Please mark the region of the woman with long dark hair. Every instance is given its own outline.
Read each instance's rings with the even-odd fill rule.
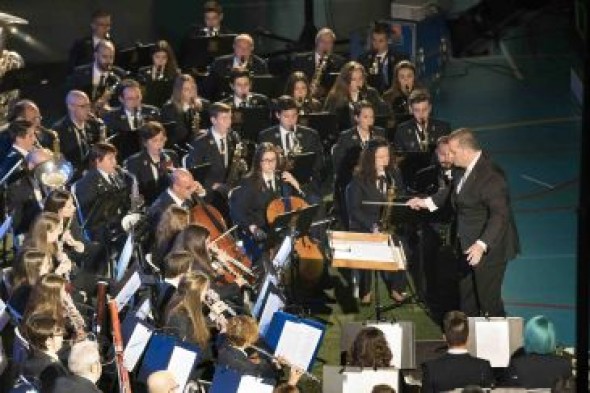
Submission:
[[[320,112],[322,109],[322,105],[320,101],[312,97],[311,93],[309,80],[303,71],[294,71],[289,77],[286,82],[284,94],[294,98],[298,107],[300,115],[305,115],[311,113]]]
[[[189,213],[186,209],[175,205],[170,205],[163,213],[156,227],[154,247],[152,251],[152,259],[155,265],[159,267],[163,271],[163,261],[165,257],[172,248],[176,236],[185,228],[189,225],[190,218]]]
[[[168,42],[164,40],[157,41],[151,51],[152,64],[139,69],[137,77],[144,89],[143,102],[154,106],[161,107],[170,96],[173,82],[179,70],[174,51]]]
[[[351,231],[372,233],[380,231],[381,207],[379,206],[362,204],[366,201],[385,202],[389,188],[393,188],[397,194],[404,194],[405,187],[399,170],[395,165],[389,144],[385,139],[376,138],[369,141],[366,149],[362,152],[352,180],[346,189],[346,199],[349,222],[349,227]],[[406,285],[406,280],[403,272],[381,272],[381,276],[385,282],[391,297],[396,301],[400,302],[404,300],[403,292]],[[359,294],[362,304],[370,304],[371,300],[372,271],[362,269],[358,274]]]

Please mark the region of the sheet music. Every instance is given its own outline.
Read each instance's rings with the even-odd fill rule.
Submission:
[[[10,216],[7,217],[0,228],[0,239],[3,239],[8,231],[12,226],[13,219],[11,214]]]
[[[366,369],[359,372],[352,372],[344,371],[343,378],[342,393],[371,393],[374,386],[381,384],[386,384],[398,391],[399,391],[399,371],[392,369],[379,369],[375,370],[371,369]]]
[[[257,318],[259,318],[262,307],[263,306],[264,296],[269,287],[269,283],[273,283],[275,286],[278,285],[278,281],[277,277],[269,273],[266,276],[261,288],[257,299],[252,310],[252,314]]]
[[[145,320],[150,315],[151,311],[151,301],[148,297],[148,299],[145,299],[137,311],[136,310],[135,316],[141,320]]]
[[[125,367],[130,371],[133,371],[141,356],[145,350],[153,332],[154,331],[141,323],[137,323],[123,352],[124,362]]]
[[[130,233],[127,238],[118,260],[117,265],[116,271],[117,275],[116,279],[118,283],[122,278],[123,278],[128,266],[133,253],[133,246],[134,242],[132,233]]]
[[[382,243],[376,243],[350,241],[345,243],[340,243],[336,245],[332,244],[333,250],[333,258],[336,259],[363,260],[369,259],[376,262],[398,262],[395,257],[393,249],[386,241]]]
[[[289,261],[289,257],[291,253],[292,245],[291,236],[285,236],[284,240],[279,249],[272,262],[272,265],[278,270],[284,269]]]
[[[281,297],[271,291],[270,290],[259,320],[259,329],[260,335],[264,337],[271,323],[273,315],[279,310],[284,308],[285,304]]]
[[[248,375],[244,375],[241,379],[238,387],[235,393],[250,393],[254,392],[259,393],[272,393],[274,389],[274,385],[271,385],[263,382],[263,379]]]
[[[119,292],[115,298],[115,302],[116,302],[119,313],[123,307],[141,286],[141,280],[140,276],[138,272],[134,272],[127,282]]]
[[[507,367],[510,361],[509,334],[509,325],[508,320],[501,320],[497,321],[475,321],[476,357],[488,360],[492,367]]]
[[[0,299],[0,332],[1,332],[9,321],[10,319],[10,315],[9,311],[5,302]]]
[[[274,354],[276,356],[283,356],[290,363],[307,371],[313,359],[314,354],[318,345],[322,334],[322,330],[306,324],[286,320]]]
[[[384,335],[389,346],[389,348],[393,356],[390,365],[395,367],[401,370],[402,358],[402,349],[403,331],[402,326],[396,323],[392,324],[386,323],[382,323],[378,324],[374,324],[368,325],[377,328],[382,331]]]
[[[168,364],[167,370],[173,373],[177,382],[180,387],[179,391],[183,391],[187,382],[196,359],[197,354],[184,348],[176,346],[174,348]]]

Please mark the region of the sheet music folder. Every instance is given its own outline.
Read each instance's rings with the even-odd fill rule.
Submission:
[[[209,393],[250,393],[254,392],[259,393],[272,393],[274,389],[275,381],[268,379],[264,379],[248,375],[242,375],[237,371],[224,366],[216,367]]]
[[[205,70],[209,64],[213,61],[215,57],[232,53],[235,34],[224,34],[210,37],[204,36],[189,37],[183,46],[184,52],[182,59],[182,64],[183,68],[196,68],[199,70]]]
[[[323,369],[323,376],[322,393],[371,393],[374,387],[380,384],[384,384],[394,388],[397,393],[399,390],[399,370],[394,368],[365,368],[346,366],[348,367],[325,365]]]
[[[290,363],[298,366],[306,370],[310,371],[316,357],[324,336],[326,327],[319,322],[313,320],[301,318],[283,311],[278,311],[274,313],[271,323],[265,334],[262,338],[276,356],[284,356]]]
[[[312,176],[313,164],[316,158],[316,152],[302,152],[304,153],[294,154],[289,157],[292,163],[292,167],[289,171],[296,179],[299,183],[303,185],[309,183]]]
[[[507,317],[509,318],[495,317],[488,318],[482,317],[468,317],[469,329],[469,334],[467,344],[467,349],[472,356],[479,357],[490,361],[491,367],[507,367],[511,357],[514,352],[523,346],[523,329],[524,323],[522,317]]]

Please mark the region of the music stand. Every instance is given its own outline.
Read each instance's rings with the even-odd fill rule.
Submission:
[[[425,152],[421,151],[396,151],[395,154],[400,160],[398,165],[402,173],[403,178],[406,180],[407,184],[412,184],[418,171],[433,164],[433,151],[429,149],[430,150]]]
[[[202,71],[206,70],[208,66],[216,57],[232,53],[235,34],[225,34],[212,37],[199,36],[188,38],[183,47],[182,66],[183,69],[197,69],[198,71]]]
[[[336,140],[339,132],[338,127],[338,122],[335,114],[328,112],[318,112],[299,116],[298,123],[302,125],[316,130],[324,144],[329,143]]]
[[[268,97],[277,97],[282,94],[283,86],[284,84],[279,82],[279,78],[271,74],[261,74],[257,75],[252,75],[251,78],[253,89],[256,93],[262,94]]]
[[[139,68],[152,64],[152,52],[156,45],[155,43],[143,44],[137,41],[136,45],[122,49],[117,55],[118,64],[125,70],[135,72],[139,70]]]
[[[211,167],[211,163],[207,162],[201,164],[199,164],[186,169],[193,175],[194,179],[202,183],[206,177]]]
[[[289,157],[292,163],[292,167],[289,171],[296,179],[301,185],[305,185],[309,183],[312,175],[316,153],[314,152],[302,152],[304,153],[293,154]]]
[[[271,121],[269,109],[265,106],[258,106],[260,107],[237,108],[232,111],[232,128],[237,131],[240,136],[244,139],[253,142],[257,142],[259,132],[271,126]]]

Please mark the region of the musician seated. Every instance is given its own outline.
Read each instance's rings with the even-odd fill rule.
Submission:
[[[312,113],[320,112],[323,106],[322,103],[311,95],[309,79],[307,77],[302,71],[292,72],[286,82],[284,94],[295,99],[299,110],[299,115],[306,115]]]
[[[139,193],[143,196],[145,205],[150,206],[156,199],[170,185],[170,180],[168,175],[169,171],[178,166],[178,159],[175,152],[171,151],[166,151],[163,149],[167,138],[165,129],[160,122],[153,121],[149,121],[138,129],[138,133],[142,143],[143,149],[139,152],[129,157],[124,164],[125,168],[136,177],[139,189]]]
[[[333,52],[336,36],[332,29],[325,27],[318,31],[315,38],[315,48],[313,52],[301,53],[296,55],[292,62],[291,72],[300,71],[304,73],[310,81],[314,80],[314,76],[320,79],[316,91],[311,93],[314,98],[320,98],[324,97],[330,88],[330,79],[329,74],[334,73],[338,73],[345,62],[343,57]]]
[[[193,198],[193,194],[197,193],[201,197],[205,196],[206,191],[200,183],[195,181],[191,173],[187,170],[183,168],[175,168],[171,174],[171,185],[164,191],[160,195],[148,209],[148,218],[153,228],[160,222],[160,218],[165,210],[172,205],[186,209],[190,208],[194,205]]]
[[[7,123],[0,126],[0,157],[6,157],[10,150],[13,143],[12,135],[10,131],[11,124],[16,121],[28,121],[36,131],[38,141],[39,139],[39,129],[41,125],[41,120],[42,118],[38,106],[32,101],[28,99],[23,99],[16,102],[13,107],[9,108],[6,117]]]
[[[370,141],[375,138],[386,138],[385,130],[374,127],[374,123],[375,119],[373,106],[367,101],[360,101],[354,108],[354,117],[355,127],[341,132],[333,149],[332,159],[335,179],[334,196],[334,202],[335,206],[340,213],[342,222],[345,228],[348,227],[348,219],[346,212],[345,190],[351,179],[354,168],[357,164],[362,150],[364,150]]]
[[[148,393],[180,393],[178,384],[174,375],[171,371],[165,370],[160,370],[150,374],[147,381],[147,385]]]
[[[372,87],[367,85],[365,68],[359,63],[354,61],[350,61],[343,66],[328,95],[324,104],[324,110],[336,115],[338,124],[338,130],[344,130],[352,127],[353,123],[353,109],[355,105],[364,100],[372,104],[376,115],[387,115],[389,112],[387,107],[377,91]]]
[[[185,151],[188,143],[192,142],[198,135],[202,128],[209,128],[210,122],[208,113],[210,102],[199,96],[196,83],[192,76],[186,74],[182,74],[175,77],[171,98],[162,106],[161,115],[162,122],[167,128],[167,133],[168,139],[166,145],[167,148],[175,149],[179,153]]]
[[[412,91],[417,88],[422,88],[416,80],[416,72],[415,65],[408,60],[402,60],[394,67],[394,75],[395,77],[391,88],[383,93],[383,99],[388,107],[392,112],[397,124],[401,123],[411,118],[408,102],[409,96]]]
[[[26,169],[18,179],[8,185],[6,193],[6,212],[12,216],[12,222],[13,234],[18,236],[27,232],[36,216],[40,213],[43,206],[45,194],[45,189],[34,174],[35,169],[40,165],[52,159],[53,155],[48,149],[33,149],[26,157]]]
[[[175,294],[184,275],[190,271],[193,264],[193,258],[190,253],[183,251],[170,251],[164,259],[163,268],[164,275],[163,276],[164,280],[158,284],[156,288],[155,317],[156,321],[160,321],[159,324],[163,325],[165,321],[164,317],[170,301]]]
[[[367,368],[371,368],[390,367],[393,356],[385,337],[383,333],[380,329],[373,327],[368,327],[361,330],[356,336],[352,345],[351,350],[349,365],[356,367]]]
[[[391,154],[388,142],[384,139],[376,138],[369,142],[367,147],[361,154],[358,165],[355,169],[352,180],[346,189],[346,203],[349,221],[349,227],[351,231],[371,233],[379,232],[381,225],[381,206],[369,205],[362,203],[367,201],[378,202],[386,202],[388,191],[392,188],[398,193],[405,194],[405,187],[401,175]],[[388,272],[382,271],[381,276],[392,298],[397,302],[403,302],[405,298],[404,291],[406,284],[406,278],[404,272]],[[362,304],[370,304],[371,300],[372,276],[373,271],[361,270],[358,274],[358,293]]]
[[[152,253],[152,263],[165,273],[164,262],[166,256],[171,250],[177,235],[185,228],[189,225],[190,217],[189,211],[183,207],[173,204],[171,204],[162,211],[157,222],[155,222],[155,229]]]
[[[256,320],[249,316],[242,315],[230,318],[227,322],[225,334],[221,337],[218,343],[218,357],[217,362],[218,366],[225,366],[241,374],[254,376],[267,379],[278,380],[279,372],[279,366],[269,360],[269,359],[259,356],[256,352],[254,356],[249,356],[247,350],[253,345],[257,344],[259,340],[259,329]]]
[[[103,40],[110,41],[110,33],[112,22],[111,13],[105,10],[99,10],[92,12],[90,26],[91,30],[91,34],[75,41],[70,49],[68,63],[68,71],[71,72],[78,66],[87,64],[93,61],[93,57],[94,51],[99,42]]]
[[[96,385],[102,374],[102,366],[101,359],[97,343],[93,341],[86,340],[76,343],[71,347],[68,359],[68,368],[71,374],[67,376],[62,376],[56,379],[55,384],[51,393],[100,393],[101,391]]]
[[[450,124],[431,117],[432,109],[432,102],[431,97],[427,90],[423,89],[414,89],[408,97],[409,107],[413,118],[398,125],[395,133],[394,144],[397,151],[407,151],[414,152],[419,151],[432,152],[437,141],[441,137],[450,134]]]
[[[298,108],[294,99],[287,96],[282,96],[277,99],[276,110],[275,115],[280,124],[269,128],[260,132],[258,139],[259,143],[267,142],[271,143],[277,147],[281,148],[286,157],[290,155],[299,155],[305,153],[314,153],[314,157],[306,159],[306,163],[310,163],[310,177],[296,179],[305,193],[309,203],[315,203],[319,202],[320,189],[324,164],[323,148],[318,133],[313,129],[303,126],[297,124],[298,118]],[[312,200],[308,200],[311,196]]]
[[[203,6],[203,22],[193,25],[187,35],[189,38],[200,37],[214,37],[223,34],[228,34],[232,32],[222,25],[224,15],[222,6],[216,1],[206,1]]]
[[[81,179],[74,184],[74,188],[83,227],[91,240],[105,243],[106,239],[111,239],[111,235],[121,234],[121,219],[128,211],[131,203],[130,196],[131,185],[127,184],[130,180],[117,170],[117,148],[110,144],[101,142],[92,146],[89,155],[90,168]]]
[[[206,164],[210,165],[205,174],[202,183],[207,193],[206,200],[211,203],[226,216],[227,208],[227,199],[230,187],[227,183],[227,178],[237,144],[241,141],[237,133],[231,129],[232,115],[232,110],[230,106],[222,103],[214,103],[210,109],[210,119],[213,126],[192,143],[193,149],[190,151],[186,161],[186,165],[188,169],[201,165]]]
[[[379,22],[375,22],[371,28],[371,38],[369,51],[364,52],[359,58],[359,63],[363,65],[368,72],[368,83],[375,88],[381,95],[390,88],[394,79],[394,70],[396,65],[402,60],[407,60],[407,55],[395,52],[390,46],[390,40],[395,37],[391,37],[393,32],[388,23]]]
[[[121,82],[119,92],[119,100],[122,106],[108,112],[104,117],[104,121],[109,131],[112,142],[118,149],[121,159],[124,160],[141,149],[140,139],[137,132],[140,127],[147,122],[154,120],[158,121],[160,116],[159,109],[153,106],[142,104],[142,96],[141,87],[138,82],[130,79],[126,79]]]
[[[449,348],[447,354],[436,359],[425,362],[422,366],[423,373],[422,384],[422,391],[426,393],[446,391],[471,385],[479,385],[483,387],[490,387],[494,382],[493,373],[489,361],[473,357],[468,352],[466,346],[469,333],[468,317],[460,311],[451,311],[444,317],[443,328],[444,336]]]
[[[172,86],[176,77],[180,72],[173,49],[168,42],[164,40],[156,42],[151,51],[152,64],[139,69],[137,73],[137,79],[144,89],[144,94],[143,101],[147,104],[160,108],[170,96],[172,92]]]
[[[25,158],[34,148],[37,140],[35,130],[33,123],[23,120],[17,120],[11,123],[7,131],[13,144],[6,155],[2,159],[0,166],[0,178],[5,180],[5,184],[9,184],[23,175],[26,168]],[[3,179],[8,175],[8,178]]]
[[[516,351],[512,356],[507,370],[501,381],[501,386],[510,386],[531,389],[551,389],[559,378],[569,378],[572,374],[572,367],[570,361],[556,354],[556,334],[553,323],[547,318],[543,316],[535,316],[526,323],[524,331],[524,347]]]
[[[18,252],[13,262],[13,272],[12,291],[9,295],[8,303],[18,316],[22,316],[26,308],[32,289],[40,278],[53,270],[53,264],[47,253],[41,250],[33,248],[26,248],[22,247]]]
[[[35,378],[40,382],[41,392],[50,392],[54,384],[55,379],[61,376],[68,375],[68,369],[59,361],[58,353],[62,347],[63,341],[64,327],[60,319],[48,312],[40,312],[29,315],[21,326],[22,332],[24,337],[30,346],[30,350],[29,357],[25,360],[22,370],[22,375],[31,379]]]
[[[63,250],[70,260],[74,262],[79,269],[75,282],[78,288],[91,292],[96,287],[95,275],[103,272],[106,255],[105,247],[101,243],[88,241],[84,235],[78,218],[76,214],[76,209],[72,194],[68,191],[64,189],[56,189],[49,194],[46,199],[43,211],[57,214],[61,223],[61,233],[59,241]]]
[[[230,86],[232,91],[232,95],[222,100],[221,102],[228,105],[233,109],[240,108],[267,107],[269,106],[268,98],[265,95],[252,92],[252,82],[251,75],[248,71],[242,70],[233,70],[230,75]]]
[[[249,34],[240,34],[235,37],[233,47],[234,50],[232,54],[217,57],[209,67],[212,81],[216,86],[217,95],[223,90],[222,87],[228,81],[232,71],[236,69],[247,71],[255,75],[264,75],[269,73],[266,61],[254,54],[254,41]]]
[[[302,195],[300,184],[288,171],[278,169],[280,155],[277,147],[269,142],[261,142],[254,155],[251,170],[242,180],[239,187],[231,194],[230,209],[232,221],[241,228],[241,233],[247,236],[248,240],[263,243],[267,236],[268,228],[266,217],[268,204],[273,200],[280,197],[287,197],[295,195]]]
[[[93,62],[78,66],[71,72],[66,82],[66,91],[75,90],[81,90],[87,94],[94,106],[95,110],[108,110],[110,105],[116,105],[116,98],[113,93],[115,88],[125,76],[126,72],[122,69],[114,65],[115,55],[115,46],[111,41],[105,40],[100,40],[94,47],[94,57]]]

